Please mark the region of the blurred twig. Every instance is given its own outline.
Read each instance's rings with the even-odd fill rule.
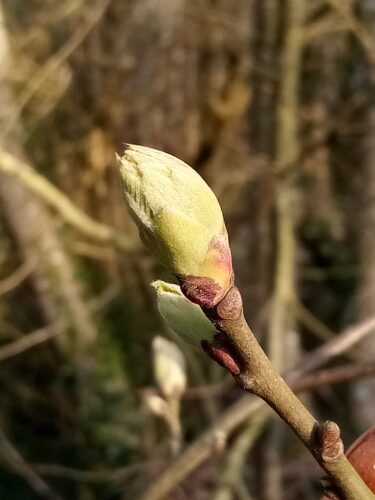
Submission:
[[[139,463],[134,463],[128,466],[122,467],[112,470],[98,470],[90,471],[80,470],[56,464],[33,464],[33,468],[40,474],[44,476],[63,478],[73,481],[78,482],[97,483],[116,482],[120,483],[127,479],[132,475],[143,472],[147,469],[152,469],[160,464],[160,460],[154,460],[147,462],[143,461]]]
[[[63,22],[68,18],[82,9],[85,0],[67,0],[61,5],[55,6],[52,12],[47,10],[38,13],[38,25],[48,27],[48,29],[52,29],[53,25]],[[38,34],[34,26],[32,26],[30,32],[22,33],[23,34],[14,40],[14,45],[16,46],[16,50],[24,50],[33,40]]]
[[[357,363],[347,364],[343,366],[320,370],[305,376],[301,379],[293,384],[294,391],[314,390],[313,389],[322,387],[354,380],[361,379],[373,376],[375,373],[375,362],[370,362],[366,363]]]
[[[24,352],[54,337],[62,332],[65,327],[63,322],[57,322],[56,324],[45,327],[24,335],[20,338],[12,342],[0,347],[0,362]],[[96,313],[106,306],[111,301],[112,301],[119,291],[117,284],[113,284],[106,289],[103,293],[91,301],[89,305],[90,310],[94,313]]]
[[[375,332],[375,317],[372,317],[367,320],[344,330],[344,332],[336,336],[326,343],[303,357],[300,367],[289,375],[288,380],[295,378],[297,379],[300,375],[308,373],[326,364],[332,359],[346,352],[368,335]]]
[[[275,278],[268,334],[268,354],[273,365],[278,371],[285,370],[293,366],[299,353],[299,345],[294,312],[291,306],[292,299],[296,292],[296,252],[297,248],[296,231],[299,216],[297,201],[299,192],[294,178],[297,174],[297,159],[301,155],[299,138],[300,118],[299,110],[300,102],[299,89],[304,45],[303,30],[306,14],[306,5],[304,0],[286,0],[286,10],[284,38],[280,52],[279,73],[279,81],[276,104],[276,121],[274,167],[276,173],[283,172],[286,165],[294,164],[294,169],[289,169],[286,175],[276,175],[275,194],[276,254],[275,263]],[[266,500],[280,500],[282,487],[281,463],[284,429],[280,421],[276,420],[266,438],[265,453],[267,458],[264,470],[264,480],[263,489]],[[287,345],[286,338],[294,344],[295,348],[291,350]]]
[[[0,281],[0,296],[4,295],[20,285],[25,279],[29,276],[33,269],[33,267],[30,261],[26,261],[14,272],[4,280]]]
[[[343,0],[326,0],[329,5],[336,10],[343,19],[347,24],[348,28],[358,40],[362,46],[365,50],[369,60],[373,66],[375,63],[375,45],[371,35],[363,24],[352,14],[351,9],[350,2]]]
[[[235,440],[225,458],[225,464],[222,471],[218,487],[212,500],[232,500],[236,485],[237,485],[242,477],[242,469],[249,450],[261,433],[267,417],[270,413],[263,407],[263,411],[259,411],[256,416],[248,423],[244,429]]]
[[[183,399],[195,399],[206,398],[210,396],[219,396],[224,394],[234,386],[234,382],[232,377],[225,377],[217,383],[210,384],[197,386],[188,387],[183,395]]]
[[[57,335],[63,331],[63,326],[61,322],[60,324],[56,325],[52,325],[48,327],[37,330],[31,333],[25,335],[19,339],[4,346],[0,347],[0,362],[17,355],[27,350],[52,338]]]
[[[297,317],[303,325],[316,335],[316,337],[323,341],[326,341],[331,339],[335,336],[335,332],[330,329],[323,323],[313,314],[305,307],[303,303],[299,301],[297,297],[295,297],[293,303],[294,310]]]
[[[61,500],[59,496],[51,490],[49,486],[26,462],[15,447],[7,437],[0,427],[0,456],[8,465],[12,470],[26,481],[35,493],[36,493],[42,498],[50,500]]]
[[[112,0],[102,0],[95,9],[90,10],[86,23],[80,26],[72,37],[60,50],[49,59],[42,69],[39,70],[27,85],[26,88],[19,98],[17,110],[16,110],[8,124],[4,133],[5,137],[16,126],[23,110],[29,101],[44,84],[51,74],[55,72],[61,65],[79,46],[85,39],[90,32],[100,20],[105,12],[111,1]]]
[[[211,428],[185,451],[180,456],[177,460],[176,469],[172,464],[173,470],[182,470],[182,478],[179,471],[177,476],[169,474],[168,489],[163,490],[166,494],[196,467],[210,456],[216,436],[221,434],[228,435],[248,417],[257,413],[259,420],[255,420],[260,426],[264,423],[264,419],[271,414],[271,410],[264,405],[260,400],[254,400],[249,401],[249,397],[244,397],[225,412],[223,416],[217,420],[216,424]],[[44,476],[61,477],[74,481],[95,483],[108,482],[122,482],[130,475],[139,473],[146,468],[151,468],[158,464],[158,461],[149,461],[109,471],[85,471],[54,464],[35,464],[34,469]],[[368,363],[366,367],[358,365],[348,365],[344,367],[323,370],[307,376],[296,382],[296,390],[301,391],[324,386],[333,383],[337,383],[361,376],[369,376],[375,373],[375,363]],[[233,444],[233,449],[229,459],[232,467],[243,460],[243,454],[246,453],[253,439],[257,437],[260,428],[251,426],[246,429]],[[143,499],[164,498],[160,496],[151,497],[146,495]],[[262,414],[256,412],[262,408]]]
[[[63,219],[71,225],[87,236],[100,241],[111,243],[121,250],[128,252],[135,249],[136,243],[132,240],[108,225],[95,221],[73,204],[68,197],[45,178],[35,171],[31,166],[17,158],[3,149],[0,149],[0,171],[16,178],[25,186],[41,198],[45,202],[56,210]]]

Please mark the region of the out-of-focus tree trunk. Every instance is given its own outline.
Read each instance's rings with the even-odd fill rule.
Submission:
[[[280,3],[276,0],[265,0],[262,2],[256,2],[256,35],[255,54],[258,58],[254,67],[254,101],[253,105],[254,113],[254,148],[257,153],[265,157],[268,162],[271,161],[274,150],[274,142],[275,116],[274,109],[276,101],[277,74],[276,69],[279,41],[280,23]]]
[[[289,0],[286,7],[286,35],[280,59],[280,83],[276,114],[275,176],[276,218],[276,271],[272,311],[270,323],[269,340],[269,354],[275,365],[280,369],[285,367],[285,352],[283,348],[285,335],[294,330],[294,323],[291,305],[295,291],[296,273],[295,255],[296,251],[295,233],[298,216],[298,204],[296,182],[300,149],[299,142],[299,87],[301,75],[301,65],[304,42],[303,35],[303,28],[305,7],[303,0]]]
[[[63,321],[74,329],[76,335],[74,347],[84,346],[84,350],[94,348],[96,336],[96,329],[86,304],[83,301],[79,285],[74,275],[74,269],[58,238],[55,226],[55,221],[41,202],[17,181],[4,175],[0,175],[0,204],[8,227],[16,241],[20,255],[23,260],[29,259],[33,265],[32,281],[44,320],[49,323]],[[0,145],[21,158],[25,155],[22,144],[21,126],[14,130],[5,137],[1,135],[1,131],[9,121],[17,109],[17,104],[12,93],[10,81],[10,76],[13,66],[11,59],[6,27],[2,7],[0,2]],[[65,336],[61,342],[62,347],[71,349],[70,343]]]
[[[251,275],[249,278],[254,287],[251,291],[251,302],[252,308],[250,312],[256,331],[265,333],[266,328],[265,321],[259,311],[264,309],[269,297],[272,280],[272,212],[273,195],[272,188],[272,164],[274,152],[275,113],[277,81],[277,62],[278,58],[281,10],[280,3],[276,0],[265,0],[261,2],[255,2],[253,19],[254,27],[254,41],[252,45],[254,62],[252,76],[253,88],[252,111],[250,116],[252,135],[251,141],[256,168],[259,178],[256,189],[251,185],[251,199],[255,199],[254,235],[251,242],[253,249],[250,256],[251,265],[249,266]]]
[[[298,204],[296,182],[299,155],[300,151],[299,140],[299,108],[302,53],[304,48],[303,29],[305,14],[305,0],[288,0],[285,9],[285,36],[280,56],[279,77],[279,84],[276,114],[274,169],[275,180],[276,254],[275,279],[269,328],[269,355],[275,367],[280,371],[290,368],[296,360],[299,342],[292,310],[292,302],[295,294],[296,278],[296,226],[298,219]],[[268,461],[265,482],[265,497],[269,500],[280,500],[283,496],[280,460],[284,430],[277,421],[268,438],[267,455]]]
[[[372,66],[368,86],[368,98],[369,102],[366,110],[364,120],[365,124],[361,150],[361,155],[363,163],[363,179],[361,193],[363,208],[361,216],[361,227],[359,243],[360,273],[360,280],[358,294],[358,313],[360,319],[365,319],[375,314],[375,70]],[[367,379],[354,384],[354,392],[355,416],[360,427],[364,430],[374,425],[375,417],[375,379]],[[371,32],[375,44],[375,3],[371,0],[362,0],[360,3],[363,22]],[[364,359],[374,360],[375,356],[375,334],[368,337],[361,347]]]
[[[340,60],[347,47],[345,36],[330,35],[327,42],[318,38],[316,42],[311,42],[309,64],[312,69],[312,75],[307,83],[308,91],[307,140],[307,153],[302,155],[304,160],[303,164],[305,177],[308,185],[304,202],[305,208],[304,216],[307,220],[309,227],[316,225],[319,229],[322,225],[329,230],[329,234],[334,238],[340,238],[342,231],[342,224],[338,212],[333,184],[330,149],[328,144],[330,120],[339,110],[339,101],[341,81],[339,77],[332,78],[332,74],[339,75],[343,71]]]

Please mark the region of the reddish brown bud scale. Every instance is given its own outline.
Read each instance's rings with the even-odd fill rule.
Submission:
[[[359,437],[348,449],[347,454],[348,459],[370,489],[375,493],[375,427],[373,427]]]
[[[347,458],[369,488],[375,494],[375,427],[373,427],[360,436],[349,448],[346,453]],[[321,500],[335,500],[340,498],[332,491],[327,491]]]
[[[217,316],[221,319],[225,320],[234,319],[238,318],[241,314],[243,305],[241,295],[239,291],[236,287],[232,287],[224,298],[218,303],[216,310]]]
[[[319,435],[321,448],[325,449],[330,447],[334,445],[338,441],[340,437],[340,429],[338,425],[334,422],[330,421],[324,421],[320,426],[320,430]]]
[[[203,350],[215,361],[220,365],[225,368],[233,375],[239,375],[241,371],[240,367],[230,351],[230,347],[219,342],[214,341],[210,343],[209,341],[203,340],[201,343]]]
[[[204,308],[212,308],[221,300],[225,292],[215,280],[210,278],[205,278],[193,276],[177,276],[180,283],[182,293],[192,302]]]
[[[340,438],[340,429],[338,425],[334,422],[330,421],[326,421],[319,425],[318,433],[319,445],[321,449],[321,457],[324,462],[332,462],[338,459],[342,455],[344,454],[344,447],[342,442]]]
[[[322,496],[321,500],[340,500],[340,499],[334,491],[327,491],[323,497]]]
[[[344,447],[343,443],[340,438],[335,444],[327,448],[323,449],[322,453],[322,457],[323,461],[329,463],[329,462],[333,462],[338,459],[338,458],[344,454]]]

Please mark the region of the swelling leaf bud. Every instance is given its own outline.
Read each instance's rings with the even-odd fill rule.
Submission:
[[[138,227],[142,241],[155,253],[162,263],[178,277],[185,295],[194,302],[206,307],[213,307],[222,299],[231,286],[233,277],[231,254],[222,212],[216,196],[197,172],[180,160],[166,153],[142,146],[128,145],[122,157],[118,157],[126,201],[131,215]]]
[[[199,306],[194,304],[185,297],[182,293],[179,286],[158,280],[152,283],[157,293],[158,308],[162,317],[171,330],[189,344],[197,347],[202,340],[211,340],[215,335],[216,331],[214,327],[204,314]]]
[[[186,377],[186,372],[185,359],[183,354],[176,344],[167,340],[161,336],[157,336],[152,341],[153,360],[155,379],[160,390],[164,397],[169,398],[180,398],[185,391],[187,382]]]
[[[155,415],[163,418],[168,419],[170,411],[168,403],[164,399],[157,395],[152,393],[145,393],[142,397],[145,408],[151,413]]]

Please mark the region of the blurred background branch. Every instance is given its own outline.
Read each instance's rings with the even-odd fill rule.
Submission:
[[[93,220],[73,204],[69,198],[29,166],[8,153],[4,150],[0,150],[0,170],[6,174],[15,177],[26,187],[36,194],[45,202],[56,210],[62,218],[74,227],[87,236],[105,243],[113,243],[114,246],[123,251],[130,251],[136,248],[136,241],[134,243],[120,232],[106,225]]]

